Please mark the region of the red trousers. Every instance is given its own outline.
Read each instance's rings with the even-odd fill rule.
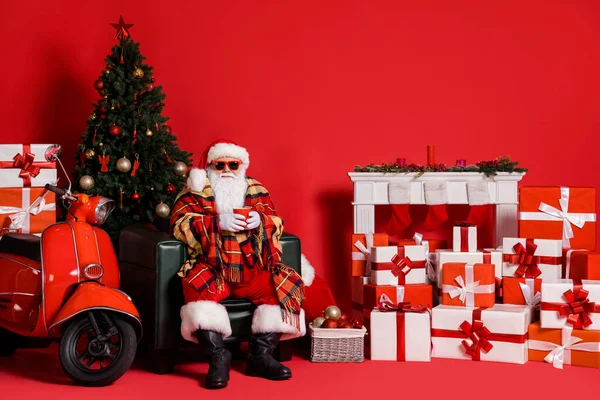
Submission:
[[[265,304],[270,305],[279,305],[278,299],[269,270],[264,269],[258,268],[245,268],[243,271],[243,282],[225,282],[222,291],[215,291],[210,288],[200,292],[191,284],[184,281],[183,286],[184,297],[186,304],[191,302],[204,300],[213,301],[218,303],[229,297],[234,298],[245,299],[251,302],[257,306]]]

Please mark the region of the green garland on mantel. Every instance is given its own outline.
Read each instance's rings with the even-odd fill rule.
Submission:
[[[385,163],[381,165],[369,164],[363,167],[358,165],[354,167],[354,172],[385,173],[417,173],[417,176],[420,176],[427,172],[472,172],[483,173],[487,177],[497,175],[498,172],[519,173],[527,172],[528,168],[523,168],[517,167],[518,161],[512,161],[507,155],[493,160],[479,162],[473,165],[459,166],[446,166],[446,164],[434,164],[425,166],[416,164],[400,165],[396,163]]]

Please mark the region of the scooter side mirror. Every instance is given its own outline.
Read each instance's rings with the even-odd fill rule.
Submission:
[[[63,171],[67,180],[69,184],[67,189],[67,193],[70,194],[71,192],[71,188],[72,184],[66,171],[60,160],[62,153],[62,149],[61,145],[57,144],[52,144],[46,149],[45,154],[45,158],[48,162],[52,162],[56,161]]]
[[[53,144],[48,147],[45,152],[45,157],[46,161],[51,162],[55,161],[61,158],[62,156],[62,147],[58,144]]]

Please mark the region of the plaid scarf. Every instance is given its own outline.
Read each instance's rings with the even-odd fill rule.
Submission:
[[[194,285],[198,291],[209,290],[223,291],[223,282],[239,282],[243,280],[244,268],[269,268],[281,308],[283,320],[298,329],[301,304],[304,297],[304,284],[299,274],[291,268],[281,263],[282,249],[280,238],[283,232],[283,221],[277,214],[267,190],[256,180],[246,177],[248,185],[244,204],[260,214],[261,226],[251,231],[229,232],[220,230],[214,194],[208,180],[202,192],[194,192],[184,189],[178,196],[174,205],[171,220],[171,227],[174,237],[186,243],[190,259],[179,270],[178,275]]]

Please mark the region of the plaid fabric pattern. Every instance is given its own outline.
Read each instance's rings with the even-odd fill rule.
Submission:
[[[208,180],[202,192],[192,192],[185,189],[179,194],[174,205],[171,220],[171,226],[174,237],[186,243],[190,258],[177,274],[200,291],[207,290],[219,292],[223,290],[223,282],[241,282],[245,268],[268,268],[271,273],[282,311],[283,320],[298,328],[301,304],[304,297],[304,285],[300,276],[291,268],[281,263],[282,249],[280,238],[283,232],[283,220],[278,216],[267,190],[257,180],[247,177],[248,187],[245,200],[245,206],[249,206],[260,215],[261,225],[252,231],[230,232],[220,230],[214,194]]]

